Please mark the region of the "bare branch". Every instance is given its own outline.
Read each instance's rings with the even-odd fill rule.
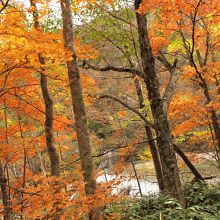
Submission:
[[[8,6],[9,0],[8,0],[4,3],[5,2],[1,1],[2,5],[2,8],[0,9],[0,13]]]
[[[133,112],[141,118],[145,123],[147,125],[154,129],[155,129],[155,127],[153,123],[152,124],[149,120],[148,121],[144,115],[143,115],[137,110],[127,104],[121,100],[113,96],[109,95],[103,95],[99,97],[99,99],[103,99],[106,98],[111,99],[116,101],[128,109]]]
[[[84,60],[83,63],[83,65],[79,66],[85,69],[91,69],[97,71],[104,71],[102,72],[108,71],[125,72],[135,74],[141,77],[143,77],[143,73],[137,69],[133,68],[121,67],[116,67],[108,65],[104,67],[98,67],[91,64]]]
[[[114,18],[118,20],[123,22],[124,23],[129,25],[137,29],[137,26],[131,22],[130,22],[123,18],[118,16],[118,15],[115,14],[103,8],[100,10],[102,10],[109,15]]]

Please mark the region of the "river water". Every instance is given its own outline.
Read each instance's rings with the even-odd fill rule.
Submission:
[[[101,174],[103,175],[98,176],[96,180],[99,183],[111,181],[116,182],[120,179],[120,183],[115,185],[112,191],[113,194],[118,194],[125,193],[131,196],[140,196],[139,190],[138,183],[136,179],[128,176],[120,176],[105,174],[107,175]],[[159,191],[158,184],[149,180],[145,179],[139,179],[140,186],[142,194],[143,195],[147,195],[151,194],[156,193]]]

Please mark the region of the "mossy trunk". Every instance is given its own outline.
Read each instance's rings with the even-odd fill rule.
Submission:
[[[144,81],[147,87],[148,95],[153,116],[154,120],[156,134],[161,164],[164,180],[164,192],[178,199],[181,204],[185,205],[185,200],[181,185],[178,167],[177,166],[177,162],[173,145],[171,132],[169,126],[167,116],[164,110],[163,101],[160,94],[159,85],[159,81],[155,69],[155,61],[150,43],[149,38],[147,27],[147,20],[145,15],[136,12],[137,25],[138,29],[139,37],[140,50],[144,75]],[[142,0],[135,0],[135,10],[137,10],[142,2]]]

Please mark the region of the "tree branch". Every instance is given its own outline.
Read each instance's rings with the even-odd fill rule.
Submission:
[[[4,3],[5,2],[1,1],[3,7],[0,9],[0,13],[8,6],[9,0],[8,0]]]
[[[97,71],[101,71],[103,72],[108,71],[125,72],[135,74],[141,77],[143,77],[143,73],[137,69],[133,68],[121,67],[116,67],[109,65],[108,65],[104,67],[98,67],[93,65],[89,63],[85,60],[84,60],[82,65],[79,66],[85,69],[91,69]]]
[[[106,98],[111,99],[118,102],[119,103],[128,109],[133,112],[141,118],[145,123],[147,125],[154,129],[155,129],[155,128],[154,124],[150,122],[150,121],[146,119],[144,115],[143,115],[137,110],[127,104],[121,100],[113,96],[109,95],[103,95],[99,97],[99,99],[103,99]]]
[[[167,111],[171,102],[175,89],[179,76],[179,74],[175,70],[177,65],[178,59],[175,59],[172,65],[171,63],[170,63],[162,52],[161,50],[157,58],[164,66],[167,70],[168,71],[170,72],[170,76],[168,84],[166,88],[163,96],[164,106],[165,110]]]
[[[130,22],[123,18],[118,16],[118,15],[115,14],[109,11],[102,8],[101,10],[102,10],[109,15],[114,18],[118,20],[123,22],[124,23],[129,25],[135,28],[136,30],[137,28],[137,26],[131,22]]]

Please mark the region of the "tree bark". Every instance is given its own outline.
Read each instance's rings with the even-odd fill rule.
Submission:
[[[70,0],[60,0],[62,12],[63,26],[63,30],[64,46],[66,51],[72,53],[72,60],[66,62],[68,71],[69,82],[71,94],[73,110],[74,112],[77,137],[78,144],[81,164],[84,179],[85,183],[85,191],[86,195],[90,195],[95,193],[96,189],[96,182],[94,178],[94,167],[92,159],[89,132],[87,123],[87,119],[83,97],[82,92],[82,88],[78,66],[74,43],[73,28],[73,22],[72,13],[70,7]],[[99,209],[92,209],[89,214],[89,219],[101,219],[101,213]]]
[[[163,191],[164,189],[164,184],[163,175],[160,162],[159,156],[157,151],[157,147],[153,137],[153,133],[150,126],[149,125],[145,125],[145,127],[146,135],[149,141],[150,151],[152,156],[155,169],[156,175],[157,180],[160,191]],[[134,81],[139,102],[139,104],[140,108],[144,108],[144,98],[143,93],[140,82],[138,78],[135,78]]]
[[[40,81],[41,89],[44,101],[46,113],[45,116],[45,125],[46,141],[48,153],[50,158],[51,168],[51,175],[56,176],[60,176],[60,162],[59,155],[54,145],[53,138],[53,102],[50,96],[48,88],[47,79],[46,75],[42,72],[41,71]]]
[[[60,165],[59,154],[58,154],[54,145],[53,138],[53,101],[51,97],[49,92],[47,78],[44,72],[45,72],[44,68],[43,67],[45,64],[45,60],[42,54],[38,54],[39,61],[42,66],[40,76],[40,82],[45,108],[45,125],[46,143],[48,152],[50,160],[51,168],[51,175],[54,176],[60,176]],[[40,25],[39,20],[38,13],[35,1],[31,0],[30,1],[30,5],[35,9],[33,12],[34,25],[35,29],[40,31]]]
[[[145,16],[136,12],[136,16],[139,36],[140,50],[144,75],[144,80],[147,87],[148,93],[148,97],[150,104],[154,120],[158,146],[161,163],[162,170],[164,178],[164,192],[178,199],[181,204],[185,205],[185,200],[183,192],[181,188],[181,184],[174,148],[173,149],[172,137],[166,113],[165,113],[162,99],[160,94],[158,77],[157,77],[155,69],[155,61],[149,39],[147,28],[147,20]],[[137,10],[142,2],[142,0],[135,0],[135,10]]]
[[[220,128],[218,120],[218,117],[216,111],[213,109],[211,109],[210,114],[211,112],[211,116],[212,124],[216,140],[218,149],[219,152],[220,150]],[[195,67],[196,73],[197,73],[199,77],[201,82],[200,83],[200,87],[203,89],[204,95],[207,101],[207,104],[211,103],[212,99],[212,98],[210,94],[208,85],[206,79],[205,80],[200,72],[199,72],[195,63],[194,60],[192,60],[193,64],[194,69]]]
[[[4,212],[4,220],[12,220],[12,214],[10,205],[10,201],[9,190],[7,186],[7,180],[5,176],[3,166],[1,161],[0,163],[0,183],[1,187],[2,197]]]
[[[190,170],[193,174],[195,178],[193,179],[197,180],[204,181],[204,179],[195,167],[184,153],[178,146],[174,144],[174,149],[175,151],[181,158],[185,163]]]
[[[163,96],[164,106],[165,111],[168,112],[171,101],[173,97],[179,76],[179,75],[176,70],[171,70],[169,71],[171,75],[169,81],[168,86],[166,88],[165,92]]]
[[[165,190],[164,181],[161,165],[158,153],[156,144],[154,140],[153,133],[150,127],[146,125],[145,126],[146,134],[148,138],[149,142],[150,150],[152,156],[155,169],[157,181],[158,181],[158,185],[161,192],[163,192]]]
[[[173,64],[169,62],[165,56],[162,51],[160,51],[158,57],[157,55],[157,60],[163,64],[163,65],[170,74],[170,76],[169,81],[162,98],[163,98],[164,109],[166,113],[168,110],[173,97],[178,80],[179,76],[179,75],[176,69],[177,64],[178,60],[176,58],[175,60],[173,63]]]

